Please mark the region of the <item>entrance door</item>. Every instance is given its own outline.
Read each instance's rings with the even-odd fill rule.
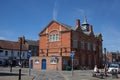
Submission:
[[[42,59],[42,70],[46,70],[46,59]]]

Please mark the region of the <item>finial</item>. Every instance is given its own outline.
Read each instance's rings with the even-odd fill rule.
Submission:
[[[88,24],[87,21],[86,17],[85,15],[83,24]]]

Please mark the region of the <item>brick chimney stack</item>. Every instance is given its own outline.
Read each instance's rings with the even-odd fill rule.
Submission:
[[[76,29],[79,28],[80,28],[80,20],[78,18],[76,21]]]
[[[93,32],[93,28],[91,24],[89,27],[89,31],[92,32]]]
[[[23,37],[18,37],[18,42],[20,43],[21,41],[23,45],[25,42],[25,36],[23,34]]]

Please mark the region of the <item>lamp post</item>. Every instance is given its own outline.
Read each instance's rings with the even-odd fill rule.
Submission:
[[[20,66],[19,72],[19,76],[18,80],[21,80],[21,67],[22,63],[21,65],[21,59],[22,47],[22,38],[20,36],[20,53],[19,58],[20,56],[19,60]]]
[[[105,58],[105,67],[106,65],[106,48],[104,48],[104,52]]]
[[[73,75],[73,59],[75,54],[73,50],[70,54],[70,55],[72,62],[72,77]]]
[[[13,60],[13,49],[11,52],[10,63],[10,72],[12,72],[12,68]]]
[[[105,74],[107,77],[107,70],[106,59],[106,48],[104,48],[105,58]]]
[[[27,54],[27,56],[29,63],[29,70],[28,71],[30,77],[31,69],[30,60],[29,60],[31,56],[31,50],[29,50]]]

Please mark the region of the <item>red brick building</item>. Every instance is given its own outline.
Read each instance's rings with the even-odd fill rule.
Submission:
[[[103,57],[104,61],[106,56],[106,60],[111,63],[116,62],[120,62],[120,53],[118,52],[107,52],[107,54],[103,54]]]
[[[80,19],[76,20],[76,26],[74,27],[69,26],[65,24],[55,21],[54,20],[49,23],[40,33],[39,36],[40,36],[39,49],[39,57],[32,57],[31,60],[34,65],[32,67],[35,69],[41,69],[54,70],[58,69],[59,70],[64,70],[66,66],[71,66],[71,60],[70,53],[73,52],[75,53],[73,63],[74,69],[79,69],[81,65],[82,66],[88,66],[91,68],[93,68],[96,63],[99,67],[101,65],[102,53],[102,35],[100,34],[94,34],[93,30],[92,25],[88,24],[86,18],[85,19],[82,25],[80,23]]]

